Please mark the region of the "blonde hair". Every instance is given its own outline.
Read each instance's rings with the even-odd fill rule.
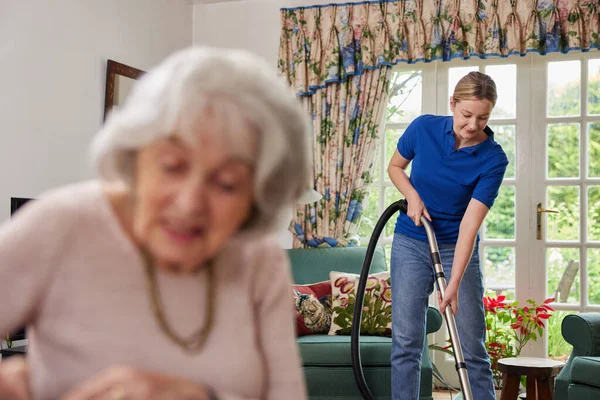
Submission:
[[[248,129],[238,129],[242,123],[258,134],[258,155],[255,165],[255,213],[243,230],[255,233],[275,230],[290,206],[294,204],[308,185],[311,176],[310,121],[301,104],[291,89],[264,60],[246,51],[203,47],[192,47],[175,53],[139,80],[124,105],[110,114],[92,143],[92,158],[100,180],[117,180],[132,186],[134,161],[139,150],[156,140],[168,137],[179,131],[189,132],[191,126],[208,112],[217,113],[223,129],[216,133],[243,147],[247,142]]]
[[[477,71],[474,71],[469,73],[459,80],[452,96],[455,102],[462,100],[488,100],[494,107],[497,100],[497,93],[496,84],[490,76]]]

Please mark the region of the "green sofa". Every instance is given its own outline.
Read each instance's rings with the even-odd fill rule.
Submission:
[[[307,335],[298,338],[299,349],[303,362],[305,376],[310,400],[360,400],[361,398],[355,383],[351,362],[350,345],[350,336]],[[360,274],[366,251],[365,247],[293,249],[287,251],[291,261],[294,283],[299,284],[308,284],[329,280],[329,271],[337,271]],[[365,378],[374,397],[378,400],[389,400],[391,396],[391,369],[390,365],[391,347],[391,339],[386,337],[360,336],[361,357]],[[426,344],[423,352],[420,399],[432,400],[432,364]],[[440,329],[442,321],[441,315],[437,309],[430,307],[427,316],[427,333],[432,333]],[[382,272],[387,269],[383,248],[378,247],[375,252],[370,273]]]
[[[556,379],[555,388],[555,400],[585,400],[600,399],[600,313],[580,313],[566,316],[563,320],[561,328],[563,338],[574,347],[572,352],[563,369]]]

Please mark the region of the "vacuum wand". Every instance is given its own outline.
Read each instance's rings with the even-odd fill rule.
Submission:
[[[455,360],[455,365],[459,378],[463,399],[468,400],[473,400],[473,397],[467,371],[467,368],[463,354],[452,308],[449,304],[444,311],[445,318],[451,341]],[[435,278],[441,298],[444,299],[447,286],[436,238],[430,222],[426,217],[421,216],[421,221],[426,231],[433,267],[434,265]]]
[[[355,305],[353,315],[353,321],[362,321],[363,303],[368,275],[378,240],[388,220],[398,211],[407,214],[408,202],[404,199],[393,203],[383,212],[376,224],[368,245],[356,292]],[[464,400],[473,400],[470,384],[456,326],[455,319],[450,306],[447,306],[444,312],[452,346],[454,351],[455,365],[459,378]],[[361,396],[365,400],[373,400],[374,396],[370,391],[365,378],[362,366],[360,350],[360,323],[353,323],[351,327],[351,357],[353,370],[356,383]],[[426,231],[438,289],[442,298],[444,298],[447,286],[435,235],[429,220],[422,216],[421,221]]]

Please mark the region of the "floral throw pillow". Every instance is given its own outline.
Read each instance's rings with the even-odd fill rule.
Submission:
[[[293,285],[293,296],[296,313],[296,332],[297,336],[313,334],[326,334],[329,332],[331,323],[331,286],[330,281],[324,281],[322,282],[306,285]]]
[[[392,309],[391,304],[392,296],[389,271],[369,275],[367,282],[362,315],[361,334],[377,336],[391,336],[392,322]],[[332,295],[332,320],[328,335],[350,335],[352,324],[356,292],[360,275],[331,271],[330,276]]]

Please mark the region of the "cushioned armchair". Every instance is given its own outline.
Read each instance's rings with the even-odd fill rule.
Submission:
[[[352,369],[350,349],[350,336],[333,336],[321,334],[302,336],[297,339],[304,369],[310,400],[360,400],[361,398],[356,386]],[[291,260],[293,277],[296,284],[309,284],[329,280],[329,271],[336,271],[360,274],[366,251],[362,246],[343,248],[294,249],[288,251]],[[367,336],[361,335],[361,357],[365,377],[371,391],[377,400],[391,399],[391,369],[390,365],[391,339],[386,337]],[[421,387],[420,400],[432,400],[432,365],[426,341],[422,361]],[[427,316],[427,333],[435,332],[441,327],[442,317],[437,309],[430,307]],[[384,251],[381,247],[376,249],[370,273],[382,272],[387,269]]]
[[[600,399],[600,313],[581,313],[566,316],[562,323],[562,335],[567,342],[573,345],[573,350],[565,366],[557,378],[555,386],[555,400],[585,400]]]

